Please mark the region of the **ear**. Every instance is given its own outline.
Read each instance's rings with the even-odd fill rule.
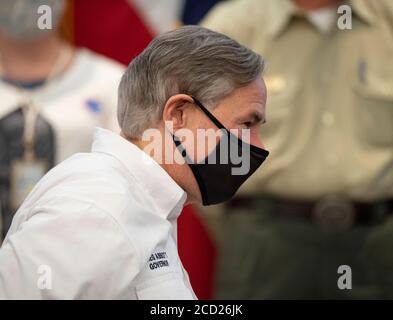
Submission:
[[[188,113],[184,112],[186,108],[189,103],[193,103],[193,100],[191,96],[184,94],[178,94],[170,97],[167,101],[164,107],[163,114],[163,119],[164,123],[167,121],[172,122],[174,130],[180,129],[186,126],[187,120],[187,114]]]

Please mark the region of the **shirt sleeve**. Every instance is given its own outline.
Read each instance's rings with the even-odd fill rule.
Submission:
[[[125,299],[132,296],[130,284],[139,272],[141,265],[138,253],[118,223],[108,214],[90,204],[78,203],[65,204],[67,200],[61,199],[56,199],[43,207],[29,219],[22,224],[20,229],[6,238],[0,250],[0,299]],[[59,214],[57,208],[63,208]]]

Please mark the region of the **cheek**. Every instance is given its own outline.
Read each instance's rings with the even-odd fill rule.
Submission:
[[[189,133],[183,142],[183,145],[187,151],[188,156],[191,158],[194,163],[199,162],[203,160],[215,149],[217,144],[219,141],[219,131],[217,134],[217,128],[203,115],[197,114],[187,123],[188,127],[184,129]]]
[[[257,129],[251,129],[250,136],[250,144],[260,148],[264,148],[264,145],[262,141],[259,128]]]
[[[196,109],[191,112],[187,113],[187,119],[185,125],[189,130],[195,131],[198,129],[203,129],[212,127],[211,121],[201,112],[197,109]]]

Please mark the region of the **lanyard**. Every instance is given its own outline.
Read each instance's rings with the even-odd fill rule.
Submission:
[[[61,48],[57,58],[42,86],[37,89],[30,90],[20,87],[16,87],[19,95],[20,106],[21,104],[24,118],[24,132],[23,137],[24,153],[24,157],[26,160],[30,160],[34,159],[34,152],[35,130],[37,120],[39,112],[39,100],[48,88],[51,80],[60,73],[62,72],[70,60],[73,53],[72,47],[67,46],[61,47]]]

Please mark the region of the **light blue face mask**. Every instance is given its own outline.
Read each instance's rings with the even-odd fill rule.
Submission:
[[[57,28],[65,8],[65,0],[1,0],[0,11],[0,31],[8,37],[20,40],[31,40],[39,37],[52,30]],[[46,29],[40,28],[38,22],[41,17],[49,11],[43,10],[45,11],[39,11],[40,6],[46,6],[50,7],[51,23],[52,29]]]

